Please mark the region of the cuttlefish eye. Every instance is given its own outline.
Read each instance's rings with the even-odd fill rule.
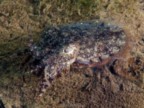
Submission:
[[[75,45],[71,45],[63,49],[63,53],[68,54],[73,54],[76,49],[76,46]]]

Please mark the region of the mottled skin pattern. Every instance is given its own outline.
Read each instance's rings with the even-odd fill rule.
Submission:
[[[40,85],[40,95],[38,96],[42,96],[43,92],[45,92],[47,87],[51,86],[51,81],[65,69],[69,70],[71,65],[74,63],[86,66],[93,67],[98,65],[95,64],[99,64],[103,61],[109,60],[109,58],[111,58],[116,54],[122,49],[126,42],[126,36],[124,32],[120,27],[106,23],[98,21],[92,21],[88,22],[84,22],[65,25],[56,26],[52,27],[49,27],[43,32],[42,37],[40,41],[37,45],[32,44],[30,49],[33,54],[32,71],[33,72],[43,72],[44,76],[44,78]],[[103,62],[104,65],[108,62]]]

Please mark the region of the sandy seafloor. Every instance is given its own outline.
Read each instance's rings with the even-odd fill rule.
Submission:
[[[144,108],[144,1],[142,0],[0,0],[0,98],[4,104],[5,108]],[[94,77],[86,77],[83,73],[87,69],[79,70],[72,68],[69,73],[63,73],[62,76],[54,81],[51,88],[49,88],[43,97],[39,101],[35,101],[34,96],[35,98],[36,91],[40,78],[36,76],[29,73],[24,72],[25,67],[28,67],[24,65],[22,70],[20,66],[27,57],[27,55],[21,54],[17,55],[17,53],[22,52],[26,48],[31,36],[37,42],[43,29],[49,25],[67,24],[67,23],[83,21],[94,20],[96,19],[112,23],[113,23],[124,28],[128,33],[128,37],[130,41],[129,45],[121,55],[122,60],[117,60],[112,68],[115,70],[116,74],[105,72],[96,74],[95,82],[90,84],[90,87],[86,88],[86,85],[93,81]]]

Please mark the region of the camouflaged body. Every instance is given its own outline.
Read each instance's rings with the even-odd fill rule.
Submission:
[[[119,52],[122,49],[126,42],[126,36],[124,32],[120,27],[110,24],[102,22],[96,21],[92,21],[88,22],[83,22],[65,25],[64,25],[49,27],[43,32],[42,37],[40,41],[37,45],[33,45],[31,46],[31,50],[33,53],[33,60],[38,62],[33,65],[33,70],[36,71],[43,70],[44,74],[44,80],[41,85],[42,90],[40,91],[45,91],[44,87],[45,88],[50,85],[49,81],[50,79],[54,79],[58,74],[60,74],[63,69],[69,69],[71,65],[75,62],[88,65],[92,62],[97,63],[105,59],[110,58],[115,54]]]

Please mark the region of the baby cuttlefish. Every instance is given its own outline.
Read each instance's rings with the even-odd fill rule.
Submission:
[[[123,29],[113,24],[108,24],[104,22],[98,21],[91,21],[87,22],[83,22],[64,25],[54,26],[48,27],[43,31],[42,36],[40,42],[36,45],[31,45],[30,49],[31,49],[33,60],[31,67],[33,72],[40,72],[44,74],[43,79],[40,85],[40,95],[41,97],[46,90],[46,88],[50,86],[52,81],[56,76],[60,75],[63,70],[65,69],[69,70],[71,65],[75,63],[79,65],[76,66],[85,65],[83,66],[94,67],[99,67],[99,66],[107,64],[114,56],[115,55],[119,53],[125,45],[126,43],[126,35]]]

